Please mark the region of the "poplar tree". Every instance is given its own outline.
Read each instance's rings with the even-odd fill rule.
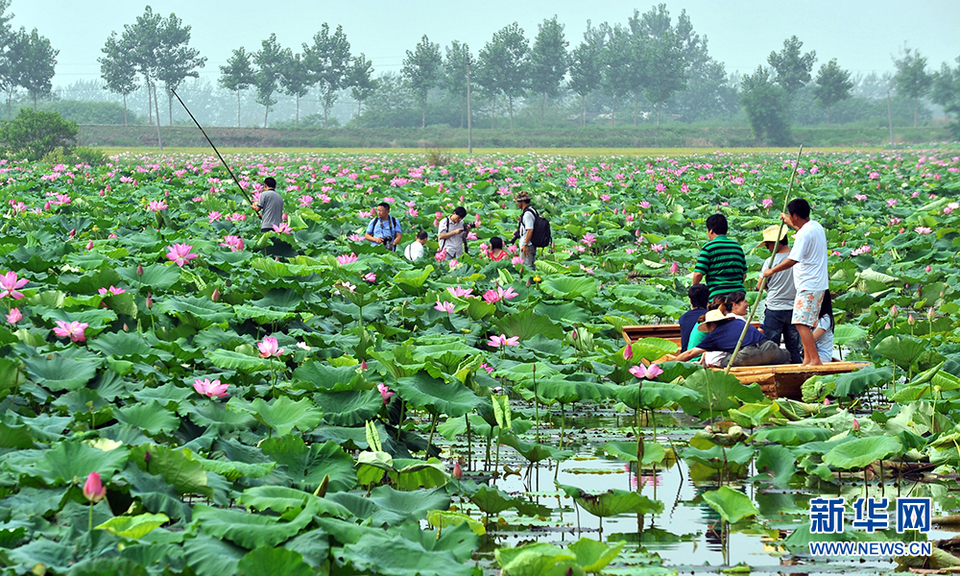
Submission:
[[[540,117],[540,127],[543,128],[545,104],[548,96],[553,98],[559,95],[561,83],[567,71],[569,58],[566,49],[569,44],[564,35],[564,26],[558,22],[556,14],[552,19],[545,20],[538,27],[538,33],[530,53],[530,83],[531,91],[541,96]]]
[[[840,69],[836,59],[831,59],[827,64],[821,65],[815,81],[814,94],[815,99],[827,112],[827,124],[830,125],[830,118],[831,108],[834,104],[850,97],[854,83],[850,80],[851,72]]]
[[[401,73],[409,84],[416,97],[417,102],[421,108],[421,127],[425,129],[425,117],[428,92],[440,82],[442,63],[439,44],[430,42],[425,34],[412,52],[407,49]]]
[[[218,81],[225,89],[237,92],[237,126],[241,127],[241,92],[255,85],[256,81],[256,74],[251,63],[251,54],[247,53],[244,47],[234,49],[225,66],[220,66],[221,75]]]

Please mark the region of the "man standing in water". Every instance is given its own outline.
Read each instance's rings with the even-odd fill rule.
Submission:
[[[787,206],[788,214],[781,214],[781,219],[797,231],[791,253],[779,264],[762,272],[765,278],[792,267],[796,293],[792,321],[800,335],[803,351],[803,365],[815,366],[822,365],[813,334],[813,328],[817,326],[825,290],[829,289],[827,244],[824,229],[818,222],[810,220],[810,206],[806,200],[797,198],[791,201]]]
[[[264,189],[261,193],[257,202],[252,203],[252,208],[261,219],[261,232],[266,232],[273,231],[273,227],[281,225],[283,213],[283,200],[279,193],[275,192],[276,184],[275,178],[268,177],[263,181]]]

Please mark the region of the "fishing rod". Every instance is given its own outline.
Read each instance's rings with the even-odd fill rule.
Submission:
[[[170,88],[171,93],[175,96],[198,128],[203,134],[230,175],[246,199],[253,205],[253,200],[241,185],[239,181],[214,144],[203,128],[174,89]]]

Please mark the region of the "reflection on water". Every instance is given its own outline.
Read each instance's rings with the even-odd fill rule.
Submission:
[[[626,417],[612,417],[609,413],[580,418],[572,425],[568,415],[567,430],[571,432],[567,447],[577,456],[560,464],[559,472],[545,462],[527,474],[526,462],[509,452],[506,461],[511,467],[523,466],[524,476],[513,475],[497,482],[498,487],[510,493],[525,494],[552,509],[553,513],[547,523],[500,514],[507,522],[495,529],[499,546],[514,546],[536,541],[565,546],[582,536],[609,541],[623,541],[627,543],[619,557],[603,573],[620,574],[637,573],[640,566],[659,563],[654,554],[663,559],[663,565],[683,573],[717,573],[718,567],[749,564],[755,574],[877,574],[895,572],[896,563],[886,560],[862,563],[859,559],[815,560],[809,557],[793,558],[781,545],[782,539],[809,521],[807,513],[809,499],[820,492],[814,483],[809,487],[797,486],[789,490],[766,488],[743,480],[757,474],[751,463],[745,476],[725,484],[748,495],[760,511],[761,522],[741,522],[726,531],[718,514],[702,500],[702,493],[718,488],[716,480],[696,481],[691,479],[690,469],[682,460],[665,469],[642,469],[638,477],[635,467],[605,455],[602,448],[604,443],[613,440],[634,440],[621,433],[612,433],[625,423]],[[602,519],[602,534],[600,519],[583,510],[576,510],[572,500],[564,495],[558,496],[553,485],[554,473],[559,483],[578,487],[594,494],[611,489],[637,490],[638,483],[642,495],[664,502],[664,513],[645,516],[628,514]],[[848,502],[862,495],[862,484],[839,487]],[[659,436],[658,441],[667,448],[677,440],[676,428],[669,430],[671,437]],[[914,496],[931,495],[922,492],[946,487],[932,486],[914,487]],[[944,533],[930,533],[929,539],[950,537]],[[879,496],[879,489],[874,485],[870,495]],[[896,496],[895,490],[889,487],[887,496]]]

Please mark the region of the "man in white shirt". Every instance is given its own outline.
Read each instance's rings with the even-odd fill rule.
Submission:
[[[518,241],[518,247],[523,258],[523,264],[532,271],[536,257],[536,247],[531,243],[536,217],[536,211],[530,206],[531,202],[531,198],[527,192],[522,191],[516,195],[515,199],[517,204],[517,207],[521,209],[521,215],[519,219],[519,225],[515,236]]]
[[[428,238],[427,232],[421,230],[418,233],[415,241],[409,244],[404,251],[405,258],[411,261],[415,261],[424,256],[424,246]]]
[[[451,215],[440,222],[438,226],[438,240],[440,244],[440,250],[446,252],[446,259],[451,260],[460,258],[464,252],[464,241],[470,229],[463,220],[466,215],[466,211],[462,206],[458,206]]]
[[[825,290],[829,289],[827,245],[824,228],[817,222],[810,220],[810,205],[805,199],[794,199],[788,205],[788,214],[781,214],[781,219],[797,231],[794,240],[794,246],[789,255],[780,264],[763,271],[763,276],[767,277],[792,267],[795,285],[797,293],[793,311],[792,322],[797,328],[803,348],[803,361],[800,365],[822,365],[813,335],[813,328],[817,326]]]

